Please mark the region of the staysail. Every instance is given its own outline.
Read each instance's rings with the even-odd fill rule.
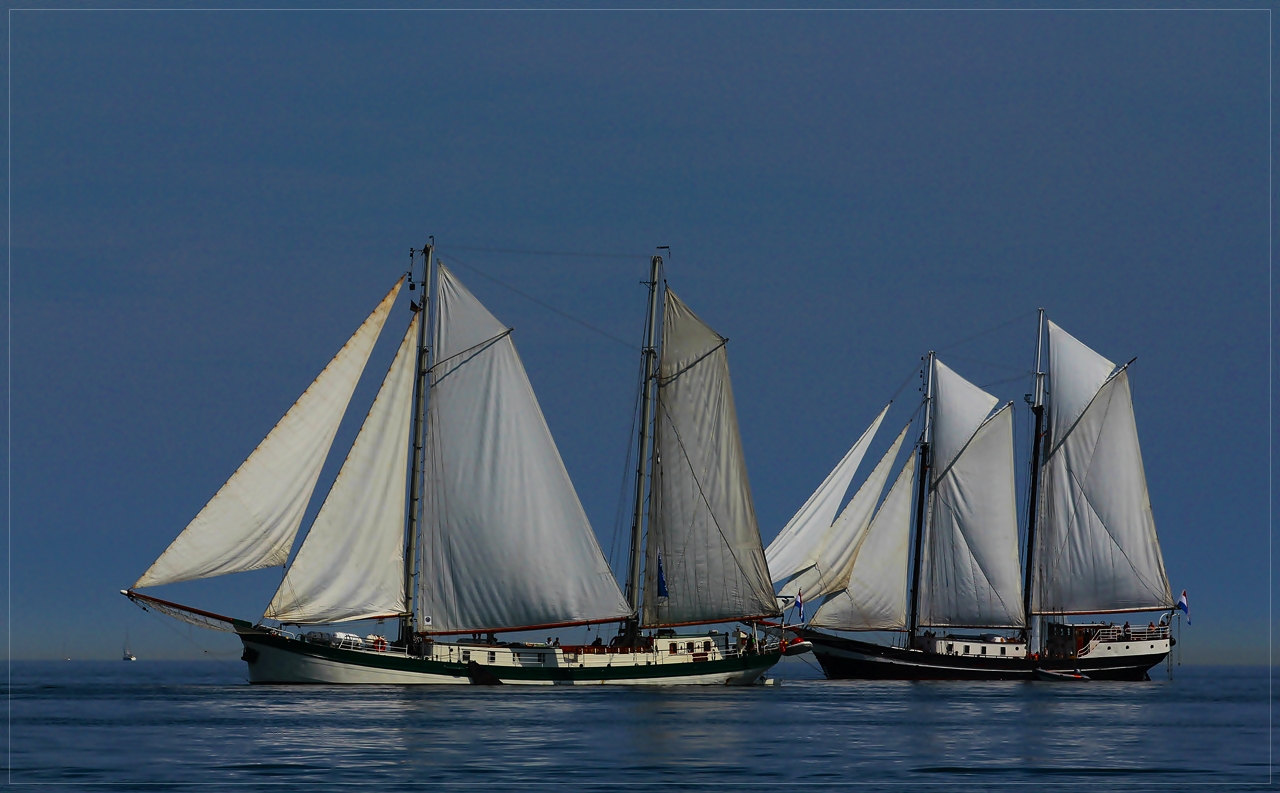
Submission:
[[[889,408],[887,404],[817,489],[778,534],[765,551],[768,567],[775,583],[789,582],[818,563],[817,555],[820,549],[828,545],[834,522],[849,485]],[[795,595],[784,588],[783,595]]]
[[[668,288],[665,292],[661,356],[659,368],[648,538],[646,544],[643,625],[653,626],[712,622],[779,613],[758,529],[737,423],[724,339],[703,322]]]
[[[912,497],[916,456],[910,455],[881,506],[855,549],[846,588],[828,597],[809,622],[812,626],[851,631],[904,630],[907,626],[908,555],[910,540]]]
[[[956,627],[1022,627],[1026,624],[1022,606],[1013,452],[1012,405],[1007,405],[988,419],[986,415],[998,400],[960,377],[942,363],[935,361],[934,435],[930,519],[923,547],[919,600],[920,625]]]
[[[358,381],[403,282],[402,278],[240,467],[135,584],[134,589],[284,565],[334,437]]]
[[[336,479],[264,617],[294,624],[338,622],[399,614],[406,610],[404,591],[404,552],[406,489],[417,333],[420,313],[415,313],[383,384]]]
[[[1154,522],[1136,428],[1127,368],[1120,369],[1049,321],[1050,379],[1050,429],[1045,466],[1043,513],[1035,544],[1033,578],[1033,612],[1044,614],[1077,614],[1169,609],[1173,603]]]
[[[420,547],[419,610],[420,628],[436,632],[484,631],[626,618],[630,611],[597,542],[552,437],[509,332],[442,264],[438,269],[437,323],[429,402],[424,477],[425,513]]]
[[[899,434],[865,481],[830,527],[820,544],[811,550],[812,563],[785,583],[780,590],[780,595],[793,597],[802,592],[806,601],[816,599],[844,588],[849,581],[855,554],[871,521],[909,427],[909,423]]]

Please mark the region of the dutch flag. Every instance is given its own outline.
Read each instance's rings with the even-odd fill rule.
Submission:
[[[1189,609],[1186,590],[1183,590],[1180,598],[1175,608],[1184,612],[1187,616],[1187,624],[1190,625]]]

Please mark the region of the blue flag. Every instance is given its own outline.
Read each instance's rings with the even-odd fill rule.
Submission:
[[[803,625],[805,621],[804,614],[804,606],[802,589],[797,594],[795,605],[798,610],[799,623]]]
[[[1187,616],[1187,624],[1190,625],[1189,609],[1186,590],[1183,590],[1180,598],[1175,608],[1184,612]]]

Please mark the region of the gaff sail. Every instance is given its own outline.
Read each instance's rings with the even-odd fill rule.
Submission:
[[[646,626],[717,622],[779,613],[758,529],[737,422],[724,339],[702,321],[668,288],[665,292],[661,356],[659,365],[648,539],[645,550],[645,581],[642,623]],[[662,595],[657,579],[662,568],[666,595]]]
[[[438,268],[437,324],[430,384],[423,489],[425,505],[419,564],[419,619],[423,630],[438,632],[486,631],[623,619],[631,612],[603,555],[557,449],[509,332],[442,264]]]
[[[1035,539],[1032,612],[1039,614],[1095,613],[1171,609],[1174,604],[1160,550],[1136,428],[1127,368],[1120,369],[1049,321],[1050,379],[1050,428],[1044,474],[1044,497],[1042,519]]]
[[[954,627],[1023,627],[1025,623],[1020,575],[1013,454],[1012,405],[1006,405],[988,419],[986,415],[998,400],[967,381],[935,359],[934,439],[930,518],[924,539],[919,594],[920,625]]]

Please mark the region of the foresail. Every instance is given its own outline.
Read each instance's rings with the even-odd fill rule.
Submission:
[[[819,546],[813,549],[812,562],[784,583],[778,593],[791,598],[802,593],[806,602],[843,589],[849,581],[856,550],[863,540],[903,442],[910,427],[909,423],[900,433],[865,481],[832,525]]]
[[[916,456],[910,455],[880,508],[854,551],[847,587],[825,599],[810,622],[811,626],[850,631],[902,630],[907,627],[908,554],[910,542],[912,498]]]
[[[401,286],[401,279],[240,467],[136,583],[134,589],[275,566],[284,565],[339,424]]]
[[[1020,574],[1014,476],[1012,406],[1008,404],[980,426],[975,433],[934,480],[930,521],[923,549],[919,595],[919,624],[928,626],[1021,627],[1025,625]]]
[[[779,613],[758,528],[738,429],[724,340],[702,321],[668,288],[664,305],[662,349],[659,371],[642,623],[647,626],[723,621]]]
[[[1037,613],[1095,613],[1173,608],[1173,603],[1154,522],[1136,428],[1127,368],[1104,380],[1100,388],[1093,386],[1105,367],[1107,375],[1115,367],[1050,322],[1050,382],[1052,429],[1044,472],[1044,501],[1034,558],[1033,611]]]
[[[624,618],[631,612],[597,543],[539,406],[508,329],[489,313],[446,267],[438,267],[437,329],[429,399],[424,484],[425,513],[419,563],[419,612],[422,629],[439,632],[482,631]]]
[[[865,454],[889,409],[887,404],[821,484],[769,545],[765,552],[767,563],[775,584],[791,578],[815,564],[815,553],[824,546],[847,490]]]
[[[417,329],[421,313],[415,313],[386,377],[334,483],[264,617],[292,624],[340,622],[403,613],[406,609],[404,594],[404,551],[406,492],[415,362],[417,358]]]

